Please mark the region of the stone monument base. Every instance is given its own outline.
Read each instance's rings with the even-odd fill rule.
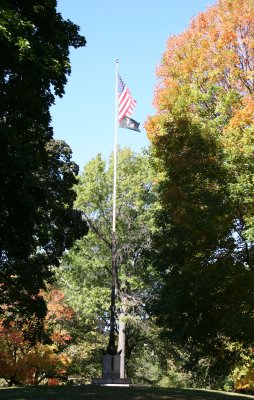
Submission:
[[[113,379],[108,378],[108,379],[101,377],[103,378],[93,378],[92,380],[92,384],[94,385],[111,386],[124,386],[129,387],[131,383],[129,379],[125,378]]]
[[[120,356],[119,354],[113,355],[109,354],[105,354],[103,357],[103,365],[102,378],[93,378],[92,380],[92,384],[98,385],[121,386],[129,386],[131,382],[130,381],[129,379],[125,378],[120,378]]]

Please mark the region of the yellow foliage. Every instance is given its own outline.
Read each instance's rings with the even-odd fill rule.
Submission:
[[[234,372],[235,382],[234,386],[235,390],[240,391],[244,390],[249,392],[254,390],[254,370],[253,366],[249,365],[247,365],[241,368],[237,368]]]

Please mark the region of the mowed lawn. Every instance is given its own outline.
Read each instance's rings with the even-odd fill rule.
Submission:
[[[88,385],[84,386],[61,386],[49,387],[45,386],[20,388],[4,388],[0,389],[0,399],[7,400],[117,400],[115,399],[124,400],[211,400],[235,400],[254,399],[254,396],[234,394],[230,394],[223,392],[186,389],[169,389],[159,388],[137,387],[104,387]]]

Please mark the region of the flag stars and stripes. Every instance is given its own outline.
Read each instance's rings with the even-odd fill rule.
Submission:
[[[119,122],[121,122],[121,121],[125,116],[130,117],[132,114],[136,104],[136,100],[133,99],[129,90],[126,86],[118,72],[118,86],[119,106]]]

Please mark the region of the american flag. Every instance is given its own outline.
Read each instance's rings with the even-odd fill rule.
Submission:
[[[134,109],[136,104],[136,100],[133,99],[129,90],[126,86],[122,79],[120,75],[118,73],[118,86],[119,106],[119,123],[125,116],[130,117],[133,112]]]

